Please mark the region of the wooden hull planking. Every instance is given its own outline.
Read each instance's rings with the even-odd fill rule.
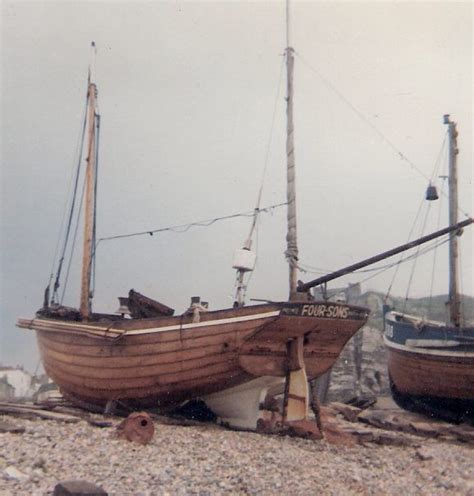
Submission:
[[[474,400],[474,328],[461,329],[449,327],[440,324],[427,322],[392,311],[386,318],[386,327],[384,340],[388,353],[388,369],[392,384],[396,392],[405,395],[416,397],[428,397],[452,400]]]
[[[474,400],[474,353],[469,357],[453,357],[430,354],[413,353],[408,351],[398,350],[388,346],[388,368],[391,379],[397,391],[407,395],[469,400]]]
[[[37,318],[32,321],[20,320],[18,326],[36,329],[41,356],[46,372],[68,398],[88,404],[104,406],[109,400],[118,400],[138,406],[151,406],[164,407],[178,404],[186,400],[201,397],[240,385],[262,376],[284,377],[285,373],[286,347],[288,340],[305,335],[305,362],[310,379],[319,376],[333,364],[346,342],[367,321],[368,313],[366,309],[340,304],[319,303],[319,305],[333,308],[334,318],[325,318],[304,314],[303,303],[277,303],[202,313],[199,322],[193,322],[192,316],[164,317],[152,319],[126,319],[115,322],[75,322]],[[337,319],[335,307],[339,312]]]

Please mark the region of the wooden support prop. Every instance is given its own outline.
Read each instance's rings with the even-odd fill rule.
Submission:
[[[303,350],[303,336],[289,341],[287,351],[287,372],[285,388],[284,403],[284,409],[283,418],[284,422],[289,422],[303,420],[307,419],[308,415],[309,397],[309,392],[308,383],[304,361]]]
[[[107,401],[103,414],[105,415],[103,416],[111,416],[115,415],[117,408],[117,401],[113,400],[108,400],[110,401]]]

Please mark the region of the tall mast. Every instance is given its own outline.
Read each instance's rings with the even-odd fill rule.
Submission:
[[[289,296],[290,300],[295,299],[297,295],[297,265],[298,257],[297,234],[296,200],[295,183],[295,166],[294,143],[293,104],[293,79],[294,57],[294,50],[290,45],[290,11],[289,0],[287,0],[286,6],[287,22],[287,27],[286,31],[287,35],[286,60],[287,64],[287,140],[286,144],[287,160],[287,201],[288,205],[287,216],[288,229],[286,238],[287,242],[287,248],[285,254],[289,264]]]
[[[88,319],[91,313],[91,296],[90,291],[92,267],[92,259],[94,236],[95,185],[96,165],[96,146],[97,90],[95,82],[95,56],[96,50],[94,41],[91,45],[91,63],[89,69],[88,94],[88,111],[87,119],[88,123],[87,160],[85,179],[85,202],[84,225],[83,255],[82,268],[80,310],[83,318]]]
[[[457,145],[457,134],[456,123],[449,120],[449,115],[444,115],[444,123],[448,125],[449,147],[449,176],[448,180],[449,190],[449,224],[452,225],[456,224],[458,219],[458,199],[457,176],[457,156],[459,151]],[[449,312],[451,324],[458,328],[461,324],[461,318],[459,290],[458,259],[458,237],[456,231],[450,235],[449,246]]]

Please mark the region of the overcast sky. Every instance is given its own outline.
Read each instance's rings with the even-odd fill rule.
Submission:
[[[262,206],[285,202],[285,83],[282,77],[282,54],[286,43],[284,2],[2,2],[2,78],[1,347],[0,362],[35,368],[38,362],[34,333],[14,328],[16,317],[32,317],[41,304],[43,290],[49,278],[77,150],[83,108],[91,40],[97,43],[97,78],[102,125],[100,163],[98,237],[178,225],[254,209],[264,167],[267,162]],[[331,271],[406,242],[430,177],[446,173],[444,156],[438,160],[446,130],[441,117],[447,112],[459,125],[460,204],[463,211],[472,215],[472,2],[315,2],[292,2],[292,44],[296,50],[295,103],[298,226],[301,264]],[[192,295],[199,295],[214,308],[231,306],[235,274],[231,267],[233,251],[244,243],[251,219],[235,219],[179,233],[164,233],[99,244],[95,309],[113,312],[131,287],[183,312]],[[258,263],[249,287],[249,298],[287,299],[287,269],[285,261],[285,208],[261,215],[257,239]],[[433,257],[427,254],[416,266],[409,296],[426,296],[430,292]],[[462,238],[463,292],[473,295],[472,234],[468,228]],[[368,280],[369,273],[345,277],[334,284],[363,281],[363,289],[388,290],[393,270]],[[434,294],[447,293],[446,247],[438,250]],[[412,265],[406,265],[398,274],[391,293],[405,296]],[[71,272],[65,303],[77,306],[79,279],[76,265]],[[433,220],[428,222],[425,232],[438,229],[438,205],[432,205]],[[446,226],[445,201],[439,227]],[[320,274],[306,273],[299,276],[307,281]]]

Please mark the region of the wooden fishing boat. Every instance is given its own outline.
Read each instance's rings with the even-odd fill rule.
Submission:
[[[187,399],[199,397],[238,385],[258,377],[267,376],[284,378],[286,374],[287,341],[299,338],[304,338],[304,360],[308,377],[317,377],[332,365],[345,343],[366,320],[367,310],[340,304],[287,302],[259,305],[201,313],[197,323],[193,314],[142,319],[118,319],[114,316],[78,321],[68,321],[39,316],[31,321],[22,319],[18,325],[36,329],[42,359],[46,372],[70,399],[105,407],[107,401],[118,400],[134,406],[174,406]],[[307,314],[313,311],[336,316],[325,319]]]
[[[93,312],[91,302],[91,277],[95,247],[95,188],[98,147],[98,130],[97,91],[92,62],[89,70],[86,150],[84,240],[80,305],[78,310],[61,306],[47,291],[43,307],[33,319],[19,319],[17,326],[35,330],[45,371],[59,387],[63,395],[77,404],[90,409],[110,409],[118,404],[132,409],[145,407],[168,408],[193,399],[202,399],[226,422],[237,427],[255,429],[260,416],[260,406],[269,388],[284,383],[284,402],[283,419],[287,422],[305,420],[308,414],[309,401],[308,380],[318,377],[332,366],[345,344],[366,322],[369,314],[367,309],[340,303],[313,300],[309,292],[298,287],[297,272],[296,204],[295,200],[293,126],[293,88],[292,81],[294,53],[288,42],[286,53],[288,77],[287,110],[288,227],[286,255],[289,263],[289,301],[245,306],[242,297],[244,275],[251,269],[250,235],[234,266],[237,270],[237,292],[234,307],[217,311],[208,311],[207,307],[196,300],[182,315],[174,315],[174,310],[133,291],[128,295],[122,315],[106,315]]]
[[[455,230],[449,237],[449,265],[450,269],[449,288],[449,321],[445,323],[429,320],[395,311],[388,311],[385,316],[385,330],[384,339],[388,352],[388,366],[391,389],[394,398],[402,407],[450,416],[457,415],[459,419],[469,416],[474,416],[474,326],[466,324],[463,317],[459,292],[458,255],[458,240],[461,230]],[[457,197],[457,132],[456,125],[446,114],[444,123],[448,125],[449,147],[449,216],[451,225],[456,225],[458,212]]]

